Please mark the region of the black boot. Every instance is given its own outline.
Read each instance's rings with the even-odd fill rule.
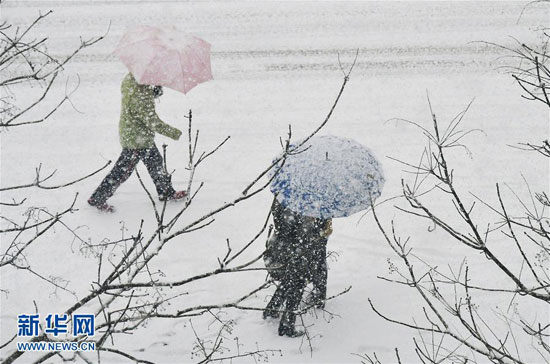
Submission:
[[[281,336],[285,336],[293,338],[304,336],[305,332],[301,330],[298,330],[294,327],[279,326],[278,332],[280,337]]]
[[[295,327],[285,327],[279,326],[278,332],[280,337],[281,336],[285,336],[293,338],[304,336],[305,332],[301,330],[297,330]]]
[[[285,312],[282,317],[279,325],[278,332],[279,336],[298,337],[302,336],[306,333],[303,331],[295,329],[296,314],[293,312]]]

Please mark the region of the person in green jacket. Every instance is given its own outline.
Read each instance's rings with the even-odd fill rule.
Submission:
[[[88,200],[89,204],[105,212],[114,212],[114,207],[108,204],[107,201],[121,184],[128,179],[140,160],[144,163],[155,185],[160,200],[180,200],[186,197],[186,191],[175,191],[171,182],[171,176],[164,170],[162,157],[154,142],[155,133],[158,133],[175,140],[179,139],[182,133],[179,129],[173,127],[163,122],[155,112],[155,98],[162,96],[162,88],[159,86],[139,85],[130,72],[124,79],[121,86],[122,99],[121,106],[121,113],[119,125],[119,134],[122,151],[114,166]]]

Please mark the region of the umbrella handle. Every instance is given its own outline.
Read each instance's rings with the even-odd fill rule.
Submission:
[[[164,171],[162,171],[166,174],[168,173],[167,170],[167,165],[166,154],[167,144],[163,144],[162,146],[163,150],[163,167]]]

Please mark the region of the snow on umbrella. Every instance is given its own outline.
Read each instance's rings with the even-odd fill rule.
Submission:
[[[277,196],[277,200],[285,207],[302,215],[324,219],[348,216],[352,214],[369,208],[373,200],[380,196],[385,181],[380,163],[368,148],[350,139],[333,136],[315,136],[303,145],[304,152],[288,155],[284,164],[275,177],[271,184],[271,191]],[[276,173],[276,169],[271,173]]]
[[[164,86],[185,93],[200,83],[213,79],[211,71],[210,54],[210,44],[200,38],[172,29],[162,29],[150,26],[138,26],[127,31],[121,39],[114,52],[126,66],[140,84]]]

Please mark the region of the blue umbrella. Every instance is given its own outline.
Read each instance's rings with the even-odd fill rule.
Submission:
[[[385,181],[381,165],[369,149],[353,140],[335,136],[314,136],[301,147],[302,152],[288,155],[282,168],[273,170],[272,175],[278,172],[271,184],[271,191],[277,196],[277,200],[285,207],[301,215],[325,219],[331,218],[344,217],[369,208],[374,200],[381,195],[382,188]]]

